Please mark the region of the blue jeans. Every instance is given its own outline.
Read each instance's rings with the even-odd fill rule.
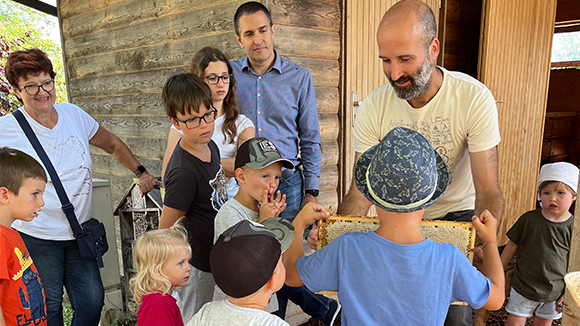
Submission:
[[[303,311],[305,313],[316,319],[320,319],[325,316],[329,309],[330,299],[322,295],[316,294],[311,291],[304,286],[300,287],[291,287],[284,284],[282,288],[278,291],[276,293],[279,306],[279,310],[273,313],[274,314],[283,319],[285,318],[288,299],[299,306]]]
[[[62,302],[64,285],[68,294],[72,308],[74,312],[71,326],[98,326],[100,318],[101,310],[104,304],[104,290],[96,260],[81,260],[76,240],[58,241],[40,239],[20,233],[38,271],[45,291],[47,314],[47,326],[63,326]]]
[[[286,196],[286,209],[279,216],[288,219],[291,223],[300,210],[300,206],[304,196],[303,189],[303,178],[302,173],[300,169],[296,169],[294,173],[287,178],[281,178],[280,183],[278,189],[282,195],[285,194]]]

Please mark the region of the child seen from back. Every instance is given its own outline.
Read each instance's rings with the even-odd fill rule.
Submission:
[[[31,222],[44,205],[42,197],[47,180],[46,174],[42,166],[33,158],[24,152],[6,147],[0,147],[0,309],[0,325],[14,326],[19,325],[24,321],[37,326],[47,324],[47,320],[44,291],[36,268],[22,239],[17,231],[11,228],[11,224],[16,220]]]
[[[221,233],[242,220],[250,220],[254,222],[262,223],[269,218],[278,216],[286,208],[285,195],[281,196],[278,190],[282,168],[294,169],[294,165],[290,160],[282,158],[276,146],[270,141],[262,137],[255,137],[243,143],[239,148],[235,158],[235,175],[240,185],[239,190],[235,197],[227,201],[216,215],[215,226],[214,243]],[[289,300],[300,306],[305,313],[322,321],[323,325],[332,326],[340,310],[340,303],[335,300],[330,300],[322,295],[313,293],[304,287],[295,288],[283,286],[277,294],[279,309],[274,313],[281,318],[285,317],[286,307]]]
[[[509,299],[506,310],[509,314],[506,326],[522,325],[526,324],[526,318],[534,315],[533,326],[551,325],[553,320],[558,319],[562,317],[563,296],[565,287],[564,279],[567,269],[574,220],[569,210],[576,198],[579,173],[579,169],[572,164],[565,162],[560,162],[543,165],[540,171],[537,197],[541,204],[541,209],[530,211],[522,215],[507,233],[509,240],[501,256],[503,265],[505,268],[515,253],[516,258]]]
[[[384,137],[381,142],[364,153],[358,160],[355,171],[356,185],[363,195],[376,206],[380,225],[376,231],[367,233],[355,232],[343,234],[334,240],[327,246],[304,258],[301,233],[320,217],[320,207],[307,204],[293,222],[295,229],[295,238],[284,257],[287,270],[286,284],[293,286],[305,285],[312,291],[336,290],[343,307],[341,325],[443,325],[450,304],[455,301],[464,301],[474,308],[484,307],[489,310],[496,310],[502,306],[504,297],[504,278],[496,240],[497,220],[486,210],[479,217],[473,216],[473,224],[485,245],[483,250],[484,260],[481,274],[454,245],[434,242],[421,234],[420,225],[424,209],[435,202],[444,192],[448,184],[449,176],[446,164],[422,135],[413,130],[405,128],[395,128]]]
[[[191,256],[191,248],[187,240],[187,233],[183,226],[177,224],[167,229],[160,229],[146,232],[138,238],[133,249],[133,255],[137,273],[130,281],[136,303],[140,305],[137,318],[138,325],[143,326],[150,325],[183,326],[183,321],[175,298],[170,295],[175,288],[184,286],[190,277],[191,268],[188,263]]]
[[[162,99],[169,119],[174,126],[184,133],[176,146],[165,170],[164,181],[165,191],[164,204],[158,228],[168,228],[184,215],[183,224],[187,229],[192,250],[192,257],[190,262],[192,266],[191,277],[188,283],[177,290],[181,303],[183,320],[187,321],[207,302],[212,300],[215,285],[209,263],[209,254],[213,244],[215,215],[227,198],[225,187],[225,175],[220,163],[219,149],[211,139],[214,129],[216,111],[212,105],[212,98],[209,86],[199,77],[190,73],[171,76],[162,89]]]
[[[285,278],[285,270],[282,260],[282,254],[290,244],[294,235],[292,225],[286,219],[274,217],[267,220],[262,224],[255,223],[248,220],[242,220],[221,234],[214,246],[210,255],[210,262],[216,283],[226,296],[225,300],[211,302],[204,305],[187,326],[218,326],[222,325],[237,326],[289,326],[289,324],[277,316],[265,311],[271,296],[283,286]]]

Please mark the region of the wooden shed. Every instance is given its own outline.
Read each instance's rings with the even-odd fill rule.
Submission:
[[[572,90],[580,84],[578,70],[551,70],[550,57],[554,27],[562,25],[577,30],[580,23],[580,8],[576,0],[423,0],[433,8],[439,22],[439,38],[442,44],[439,64],[450,69],[463,71],[477,78],[489,87],[497,101],[502,139],[499,149],[499,171],[500,185],[505,197],[505,211],[500,231],[501,241],[506,242],[505,233],[523,212],[534,208],[537,177],[541,161],[567,160],[579,164],[579,92]],[[58,13],[62,27],[63,47],[70,101],[82,107],[106,128],[121,137],[154,175],[160,176],[161,162],[170,125],[162,107],[160,91],[168,76],[185,71],[193,54],[203,46],[213,46],[223,50],[232,60],[246,55],[236,42],[233,30],[233,12],[246,0],[58,0]],[[377,54],[376,29],[383,14],[397,0],[261,0],[271,11],[275,29],[275,46],[280,54],[308,68],[314,78],[322,142],[321,203],[333,211],[350,186],[353,165],[352,124],[358,101],[386,81]],[[131,173],[98,149],[92,148],[94,176],[110,180],[114,205],[131,185]],[[575,319],[567,325],[578,324],[578,311],[568,314]]]
[[[63,45],[70,100],[87,111],[103,126],[123,139],[149,170],[155,175],[160,176],[162,157],[164,153],[170,124],[162,106],[160,93],[165,80],[173,74],[185,72],[195,52],[205,46],[216,46],[233,59],[246,55],[237,43],[233,29],[233,14],[244,1],[194,1],[172,0],[168,1],[138,0],[113,1],[109,0],[87,1],[63,0],[58,4],[63,36]],[[322,177],[320,181],[320,201],[329,207],[336,208],[338,202],[339,122],[340,95],[341,7],[338,1],[289,1],[264,1],[271,11],[276,27],[275,46],[280,54],[308,68],[313,76],[317,98],[322,144]],[[119,199],[131,184],[130,173],[110,156],[93,147],[92,151],[94,176],[111,180],[114,201]]]
[[[233,59],[244,56],[244,52],[236,42],[233,30],[233,13],[243,1],[173,0],[168,1],[146,0],[59,0],[58,11],[62,28],[64,53],[70,100],[87,111],[108,129],[121,137],[152,172],[158,176],[169,127],[160,99],[160,89],[168,76],[186,70],[192,56],[199,48],[209,45],[218,47]],[[498,101],[502,138],[500,149],[500,182],[506,197],[506,211],[502,231],[511,226],[520,212],[534,206],[535,178],[539,168],[550,66],[550,53],[557,1],[523,0],[506,1],[492,0],[443,0],[426,0],[438,17],[442,52],[438,62],[448,68],[467,72],[483,81],[492,91]],[[334,209],[350,185],[353,153],[352,144],[353,91],[359,100],[386,81],[378,59],[375,38],[376,28],[382,15],[396,0],[341,1],[337,0],[262,0],[270,9],[276,26],[275,45],[280,54],[308,68],[312,73],[316,89],[323,153],[320,202]],[[131,183],[130,172],[97,149],[93,150],[95,176],[112,180],[114,203],[122,196]],[[562,11],[570,15],[574,1],[560,0]],[[554,151],[561,145],[555,140]],[[527,177],[514,179],[514,175]]]

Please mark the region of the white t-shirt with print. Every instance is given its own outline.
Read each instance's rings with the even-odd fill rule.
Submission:
[[[47,154],[56,170],[68,196],[75,209],[75,213],[80,225],[90,219],[92,210],[92,163],[89,148],[89,141],[97,132],[99,125],[95,120],[78,106],[68,103],[53,105],[58,114],[57,124],[51,129],[45,127],[37,122],[24,110],[20,108]],[[37,217],[30,222],[16,221],[11,226],[17,230],[34,237],[47,240],[73,240],[74,237],[69,223],[61,209],[61,203],[58,198],[54,187],[47,172],[48,181],[43,197],[45,203]],[[34,157],[38,162],[42,162],[38,156],[16,120],[11,114],[0,118],[0,146],[6,146],[20,150]]]
[[[488,150],[499,144],[500,137],[497,108],[492,94],[486,86],[477,80],[463,73],[449,71],[440,67],[443,72],[443,83],[436,95],[423,107],[416,109],[410,106],[408,102],[397,97],[391,85],[387,83],[374,91],[363,100],[356,117],[354,132],[354,147],[356,152],[362,153],[378,143],[388,132],[396,127],[405,127],[418,131],[430,141],[437,152],[443,157],[450,171],[450,183],[446,192],[437,202],[425,210],[424,218],[429,219],[441,217],[450,212],[475,209],[475,192],[471,170],[469,152],[478,152]]]

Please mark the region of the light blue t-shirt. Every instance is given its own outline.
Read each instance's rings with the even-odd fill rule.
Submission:
[[[491,281],[480,273],[456,247],[450,244],[436,243],[429,239],[413,245],[402,245],[387,240],[373,232],[364,233],[354,232],[344,234],[333,241],[326,247],[306,257],[299,258],[297,262],[297,270],[304,284],[312,291],[338,290],[338,296],[342,304],[342,325],[443,325],[450,304],[455,301],[464,301],[475,309],[482,307],[487,301],[490,295]]]

